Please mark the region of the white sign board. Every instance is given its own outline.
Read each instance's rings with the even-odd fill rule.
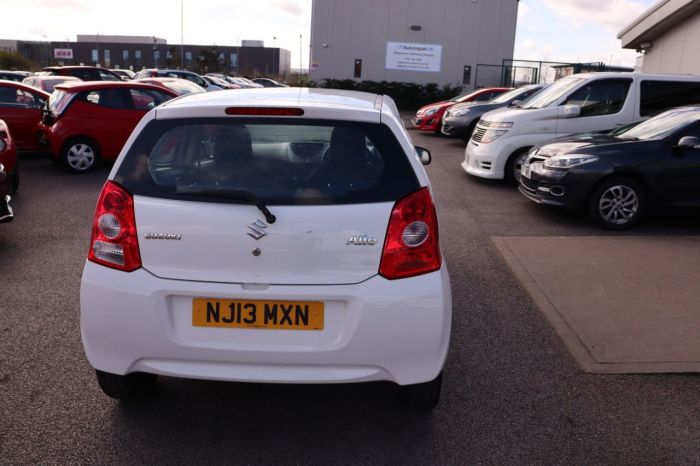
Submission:
[[[440,72],[441,68],[441,59],[442,45],[411,43],[387,42],[386,69],[397,70],[411,71],[434,72]]]
[[[54,58],[59,59],[73,59],[73,50],[71,49],[54,49]]]

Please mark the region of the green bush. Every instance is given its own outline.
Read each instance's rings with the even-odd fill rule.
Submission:
[[[326,79],[319,83],[309,83],[309,85],[324,88],[360,91],[388,95],[395,101],[398,108],[403,111],[415,110],[427,104],[443,100],[447,100],[463,92],[461,87],[454,87],[447,85],[440,87],[434,83],[422,85],[404,82],[372,81],[357,81],[349,79],[342,80],[334,79]]]
[[[17,53],[12,52],[0,51],[0,69],[11,70],[17,70],[26,71],[38,67],[35,63],[23,57]]]

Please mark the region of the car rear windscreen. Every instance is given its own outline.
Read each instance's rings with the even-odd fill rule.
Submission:
[[[141,133],[119,167],[115,180],[135,195],[207,202],[237,202],[224,194],[235,192],[249,193],[272,205],[319,204],[350,204],[395,201],[418,189],[420,185],[406,154],[389,128],[380,124],[320,120],[273,118],[197,119],[153,120]]]

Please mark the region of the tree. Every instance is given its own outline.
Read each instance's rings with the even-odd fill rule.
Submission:
[[[15,70],[28,70],[34,68],[38,68],[38,65],[32,61],[22,56],[17,53],[11,52],[0,51],[0,69]]]

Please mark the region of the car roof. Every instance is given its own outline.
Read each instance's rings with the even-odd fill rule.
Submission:
[[[41,81],[50,80],[61,80],[72,81],[80,82],[82,81],[78,78],[73,76],[51,75],[38,75],[34,76],[27,77],[30,79],[36,79]]]
[[[133,81],[128,82],[120,81],[82,81],[76,82],[73,81],[57,85],[55,89],[66,91],[82,92],[82,91],[116,88],[139,89],[138,88],[168,92],[175,96],[175,93],[162,87]]]
[[[165,103],[160,107],[199,107],[211,105],[226,106],[281,107],[290,106],[325,106],[330,108],[337,107],[348,107],[371,111],[380,111],[383,96],[364,92],[329,89],[307,88],[290,88],[271,88],[231,90],[212,93],[191,94],[176,100]]]
[[[192,82],[181,78],[156,76],[154,77],[139,78],[133,82],[145,82],[149,81],[166,82]]]
[[[9,84],[13,87],[33,93],[42,95],[47,98],[51,95],[50,94],[40,89],[30,86],[24,84],[17,81],[4,80],[0,79],[0,84],[4,85]]]
[[[109,70],[106,68],[93,66],[81,65],[69,65],[65,66],[54,66],[44,67],[43,70],[46,71],[52,70],[69,69],[90,69]]]

